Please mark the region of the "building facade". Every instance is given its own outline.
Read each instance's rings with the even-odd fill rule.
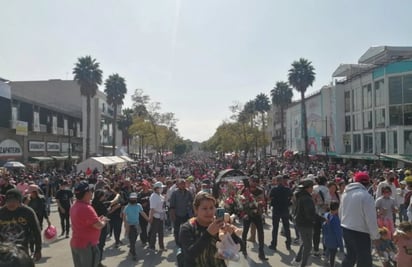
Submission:
[[[85,145],[86,113],[86,99],[80,95],[80,89],[76,82],[69,80],[23,81],[16,81],[10,82],[3,80],[0,84],[0,153],[0,161],[16,160],[24,162],[64,162],[68,160],[82,160],[85,156]],[[108,123],[113,116],[112,108],[107,105],[105,95],[100,90],[92,100],[91,131],[90,146],[91,154],[101,154],[102,148],[101,144],[111,142],[112,131],[103,132],[112,122]]]
[[[324,87],[306,99],[307,120],[310,154],[322,154],[326,152],[337,157],[346,158],[377,160],[382,158],[393,159],[411,163],[412,157],[412,47],[395,47],[382,46],[369,48],[360,58],[357,64],[341,64],[335,71],[332,76],[336,79],[333,85]],[[286,148],[295,151],[304,151],[302,132],[300,100],[292,104],[286,111]],[[323,142],[326,136],[329,141],[328,144]]]

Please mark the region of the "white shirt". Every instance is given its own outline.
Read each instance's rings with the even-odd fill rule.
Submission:
[[[150,209],[153,209],[154,213],[153,212],[153,217],[158,219],[162,219],[164,216],[165,211],[164,208],[164,204],[165,202],[164,197],[156,193],[152,193],[149,200],[150,204]]]

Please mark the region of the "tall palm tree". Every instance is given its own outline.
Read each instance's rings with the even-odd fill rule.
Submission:
[[[284,116],[285,110],[287,107],[292,101],[293,93],[292,89],[287,82],[279,81],[271,91],[272,103],[280,108],[280,112],[281,134],[281,149],[283,154],[283,152],[285,148],[285,135]]]
[[[123,108],[122,114],[119,118],[118,123],[118,128],[122,131],[122,135],[124,139],[126,142],[127,149],[127,153],[130,154],[130,140],[131,136],[129,132],[129,129],[130,127],[133,123],[133,117],[134,113],[133,109],[129,108],[125,108],[124,110]]]
[[[261,115],[262,131],[263,140],[262,153],[263,157],[267,156],[266,155],[266,146],[265,142],[266,136],[266,126],[265,119],[266,121],[265,115],[270,109],[270,101],[267,95],[263,93],[261,93],[256,96],[255,101],[255,110]]]
[[[108,104],[113,106],[114,112],[113,116],[112,131],[113,138],[112,139],[112,155],[115,156],[116,144],[116,129],[117,125],[118,107],[123,104],[123,100],[127,91],[125,80],[124,78],[120,76],[116,73],[111,75],[106,79],[105,83],[105,87],[106,99]]]
[[[87,109],[86,113],[87,117],[86,130],[86,158],[90,157],[90,126],[91,104],[91,99],[95,96],[99,86],[102,82],[102,71],[98,62],[90,56],[85,56],[79,58],[73,69],[74,79],[78,84],[80,88],[81,95],[86,97],[87,101]]]
[[[303,58],[298,59],[300,60],[292,62],[292,67],[289,71],[288,76],[289,84],[293,86],[301,95],[301,114],[302,132],[304,140],[305,150],[305,156],[307,160],[309,152],[308,142],[307,123],[306,109],[305,100],[305,93],[308,87],[312,85],[315,79],[315,75],[314,68],[311,61]]]

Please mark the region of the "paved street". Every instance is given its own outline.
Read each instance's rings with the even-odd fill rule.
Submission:
[[[122,241],[126,244],[118,248],[114,248],[114,240],[108,240],[106,244],[103,263],[108,266],[112,267],[116,266],[121,267],[140,266],[144,267],[161,266],[167,267],[172,266],[176,266],[175,247],[172,234],[166,232],[165,239],[165,243],[168,249],[166,252],[158,253],[151,253],[146,249],[141,248],[140,241],[137,242],[137,254],[139,257],[139,261],[132,261],[128,255],[128,250],[127,241]],[[250,256],[250,266],[291,266],[291,262],[298,248],[297,244],[292,246],[292,251],[287,251],[284,245],[284,238],[279,235],[278,247],[278,251],[274,253],[266,247],[265,250],[266,254],[269,259],[267,262],[261,262],[258,258],[258,245],[248,241],[248,252]],[[73,266],[69,244],[69,239],[63,238],[58,239],[53,243],[49,245],[45,244],[43,250],[43,259],[35,265],[37,266],[44,267],[71,267]],[[51,221],[57,228],[60,234],[60,223],[55,204],[52,207]],[[265,244],[269,245],[271,237],[271,228],[268,224],[265,230]],[[325,266],[320,258],[311,257],[312,266]],[[270,218],[265,221],[271,225]],[[292,239],[294,236],[294,232],[292,229]],[[340,264],[340,259],[337,260]]]

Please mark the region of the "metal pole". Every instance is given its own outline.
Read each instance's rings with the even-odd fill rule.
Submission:
[[[325,135],[326,133],[325,139],[326,137],[325,144],[326,142],[325,148],[325,152],[326,164],[328,164],[328,152],[329,144],[328,131],[327,116],[325,116]]]

